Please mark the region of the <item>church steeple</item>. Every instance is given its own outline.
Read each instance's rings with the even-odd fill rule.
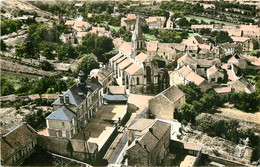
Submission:
[[[134,58],[138,53],[139,52],[145,49],[145,38],[142,31],[141,26],[140,19],[137,15],[136,19],[136,23],[135,28],[133,32],[131,41],[132,43],[132,50],[131,57]]]

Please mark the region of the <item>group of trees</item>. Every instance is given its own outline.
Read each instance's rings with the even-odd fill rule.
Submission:
[[[216,42],[219,43],[227,43],[225,42],[233,43],[233,41],[231,37],[229,36],[228,32],[222,31],[211,31],[211,30],[207,28],[204,28],[200,30],[200,34],[204,35],[208,35],[212,37],[216,37]]]
[[[205,133],[206,133],[210,136],[216,136],[221,137],[239,144],[241,138],[242,139],[247,139],[245,138],[249,137],[250,142],[249,144],[252,146],[256,146],[260,143],[257,142],[260,142],[259,137],[254,134],[254,130],[250,129],[241,129],[238,121],[233,119],[229,120],[221,119],[214,118],[214,116],[209,114],[202,114],[197,117],[196,118],[196,125],[198,129]]]
[[[101,37],[96,34],[90,33],[92,34],[87,34],[87,35],[83,37],[83,41],[81,46],[80,44],[77,48],[77,50],[80,55],[84,54],[88,54],[93,53],[97,58],[99,62],[107,63],[108,61],[104,55],[104,54],[113,50],[114,46],[111,38],[105,36],[101,36]]]
[[[186,85],[181,85],[177,86],[185,93],[186,100],[186,104],[184,104],[181,109],[183,111],[177,115],[176,114],[176,118],[180,121],[184,120],[188,122],[195,123],[195,117],[200,113],[205,112],[210,113],[215,112],[216,108],[221,107],[226,102],[226,98],[223,96],[218,95],[215,91],[211,90],[205,93],[201,92],[200,88],[193,83],[190,83]]]
[[[201,13],[205,12],[204,7],[198,3],[197,4],[193,4],[184,2],[180,2],[172,1],[174,2],[165,1],[160,5],[160,9],[172,11],[175,11],[183,13],[185,15],[191,14],[192,12],[197,13]]]
[[[66,81],[61,80],[55,76],[50,76],[52,77],[45,77],[39,80],[35,79],[30,79],[29,81],[28,77],[27,77],[20,79],[19,78],[20,84],[19,86],[15,88],[12,82],[4,78],[1,79],[1,96],[3,96],[13,94],[21,95],[40,94],[49,93],[51,94],[67,90],[67,88],[71,86],[74,82],[73,80],[69,80],[65,82]]]
[[[84,55],[85,57],[79,65],[77,70],[77,74],[81,69],[83,71],[85,75],[89,75],[90,71],[93,69],[98,69],[99,67],[99,63],[95,60],[94,56],[93,58],[90,54],[88,55]]]
[[[18,20],[6,19],[2,17],[1,18],[1,35],[4,35],[9,34],[13,32],[17,32],[17,30],[21,29],[22,23],[22,22]]]
[[[148,31],[143,31],[149,34],[153,35],[160,41],[158,42],[167,43],[181,43],[183,39],[187,39],[188,37],[188,33],[186,32],[181,32],[169,30],[163,30],[153,29],[149,30],[148,28]]]
[[[118,31],[112,30],[111,33],[114,38],[119,38],[119,37],[123,38],[123,40],[127,42],[131,42],[132,34],[129,30],[128,32],[125,27],[121,27]]]
[[[41,109],[36,109],[38,110],[34,113],[30,115],[26,115],[23,119],[23,121],[30,125],[32,128],[37,129],[41,128],[41,127],[46,125],[46,121],[45,118],[52,113],[49,111],[44,111]]]

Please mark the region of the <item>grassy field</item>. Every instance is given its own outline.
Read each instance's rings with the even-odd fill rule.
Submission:
[[[5,79],[6,81],[12,85],[13,85],[14,89],[16,90],[20,88],[24,82],[30,82],[34,80],[38,80],[38,78],[36,77],[30,76],[32,75],[28,76],[24,76],[26,75],[12,73],[6,72],[1,72],[1,79]]]
[[[209,23],[213,21],[216,23],[219,23],[227,25],[238,25],[233,23],[222,21],[217,20],[213,19],[211,19],[204,17],[202,17],[190,15],[185,17],[188,19],[186,20],[189,20],[193,18],[199,21],[200,23],[202,19],[204,21],[208,23]]]
[[[198,34],[192,33],[188,33],[189,36],[187,37],[189,38],[194,36]]]
[[[157,40],[157,39],[154,35],[148,34],[144,34],[146,40]]]
[[[120,28],[120,27],[109,25],[109,28],[112,30],[118,31]]]

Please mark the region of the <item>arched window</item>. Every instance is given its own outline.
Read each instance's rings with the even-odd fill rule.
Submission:
[[[146,68],[146,78],[147,84],[150,84],[151,82],[151,69],[148,65]]]
[[[137,84],[138,86],[140,84],[139,77],[136,78]]]
[[[126,89],[130,88],[129,87],[129,80],[127,75],[126,80]]]

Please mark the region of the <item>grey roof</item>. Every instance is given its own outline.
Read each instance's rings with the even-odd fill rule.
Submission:
[[[71,121],[72,119],[72,118],[76,117],[76,114],[75,114],[70,110],[64,106],[51,113],[46,119],[49,120],[56,120],[67,121]]]
[[[128,99],[126,96],[122,95],[109,95],[105,94],[104,97],[105,100],[112,101],[127,101]]]
[[[175,103],[181,98],[185,95],[181,90],[174,85],[171,87],[170,87],[161,93],[164,95],[164,96],[168,98],[171,102]]]
[[[102,87],[102,85],[94,78],[90,80],[92,81],[86,81],[85,88],[83,85],[83,87],[79,84],[77,83],[75,84],[63,94],[64,104],[65,102],[65,96],[68,95],[69,97],[69,103],[72,105],[79,106],[86,98],[88,93],[91,93],[98,89],[101,89]],[[60,98],[57,99],[57,100],[52,103],[52,105],[60,105]],[[84,93],[81,95],[79,95],[79,93]]]

